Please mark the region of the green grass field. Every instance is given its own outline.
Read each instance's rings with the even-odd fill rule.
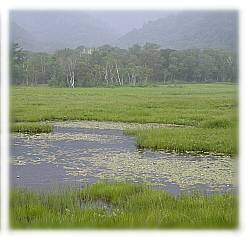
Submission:
[[[48,132],[49,127],[39,126],[39,122],[50,121],[83,120],[114,121],[148,123],[152,122],[159,123],[179,124],[187,126],[186,128],[178,129],[129,130],[129,134],[135,134],[138,138],[137,145],[143,148],[165,149],[165,150],[181,152],[190,151],[222,153],[232,155],[237,154],[238,90],[238,85],[230,84],[185,84],[173,86],[142,87],[104,88],[78,88],[74,89],[39,87],[11,87],[11,118],[13,126],[11,130],[19,132],[30,132],[27,130],[31,124],[26,122],[36,122],[37,127],[40,131]],[[22,129],[17,125],[16,122],[22,122]],[[27,128],[23,125],[28,124]]]
[[[100,88],[79,88],[73,89],[38,87],[13,87],[11,90],[11,117],[14,122],[32,122],[50,120],[90,120],[109,121],[138,122],[142,123],[147,122],[170,123],[198,126],[203,123],[209,121],[217,121],[226,122],[227,126],[235,123],[238,103],[237,85],[221,84],[187,84],[185,85],[149,87]]]
[[[229,229],[238,227],[238,201],[236,196],[228,194],[222,195],[204,196],[197,194],[183,196],[175,198],[162,190],[153,190],[148,187],[140,185],[118,184],[99,183],[87,187],[83,190],[68,190],[56,192],[37,193],[21,189],[11,191],[10,206],[10,210],[11,227],[17,229],[22,228],[32,229],[39,228],[121,228],[125,229],[132,228],[158,228],[181,229]]]

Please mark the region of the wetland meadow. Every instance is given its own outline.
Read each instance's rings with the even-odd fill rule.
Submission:
[[[10,201],[10,219],[12,228],[123,228],[127,228],[221,229],[236,228],[238,224],[238,84],[228,83],[209,83],[207,84],[174,84],[151,86],[131,87],[57,88],[42,86],[12,86],[10,94],[11,146],[10,182],[11,186]]]

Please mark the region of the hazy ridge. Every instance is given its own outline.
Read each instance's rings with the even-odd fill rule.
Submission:
[[[157,20],[149,21],[145,21],[144,25],[139,28],[133,29],[121,36],[117,31],[117,15],[112,26],[112,19],[105,23],[105,18],[100,18],[92,16],[86,12],[74,11],[61,12],[49,11],[45,12],[39,11],[13,11],[11,14],[11,41],[19,43],[25,49],[35,51],[51,51],[63,48],[75,48],[81,45],[88,47],[97,47],[106,44],[108,44],[122,48],[127,48],[135,44],[143,45],[147,42],[157,43],[164,48],[182,49],[195,48],[212,48],[233,49],[237,49],[238,27],[238,15],[236,11],[189,11],[179,12],[162,17],[162,11]],[[127,21],[124,14],[120,21]]]

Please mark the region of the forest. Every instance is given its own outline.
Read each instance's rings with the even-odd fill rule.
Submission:
[[[142,46],[138,45],[134,45],[127,49],[123,49],[106,45],[95,48],[88,48],[84,46],[80,46],[74,49],[65,48],[52,52],[34,52],[25,50],[17,43],[11,44],[10,67],[12,84],[17,85],[34,86],[40,84],[44,84],[55,87],[67,87],[71,88],[80,87],[131,86],[139,86],[156,85],[174,83],[188,83],[195,82],[199,83],[220,82],[237,82],[238,72],[238,58],[236,52],[232,50],[216,49],[187,49],[183,50],[165,49],[154,43],[147,43]]]

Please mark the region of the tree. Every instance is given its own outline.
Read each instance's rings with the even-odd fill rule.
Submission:
[[[11,47],[10,59],[11,73],[11,77],[12,83],[17,84],[25,84],[25,70],[26,54],[23,50],[18,44],[19,43],[13,43]]]
[[[80,87],[109,86],[119,86],[130,85],[134,86],[152,84],[159,84],[178,81],[185,82],[206,82],[237,81],[238,71],[237,53],[218,49],[190,49],[184,50],[162,49],[158,44],[147,43],[143,46],[135,45],[128,49],[122,49],[108,45],[105,45],[98,48],[88,48],[81,46],[75,49],[62,49],[52,53],[41,53],[25,51],[17,44],[13,45],[11,51],[11,74],[13,83],[26,85],[47,84],[50,86],[67,87],[71,88]]]

